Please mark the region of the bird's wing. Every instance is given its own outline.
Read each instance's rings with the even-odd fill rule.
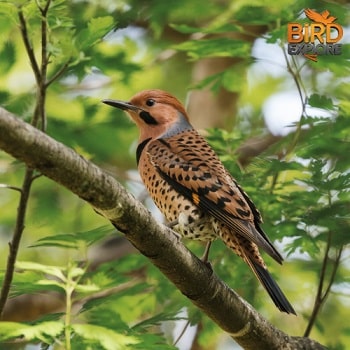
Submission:
[[[203,211],[208,213],[229,227],[236,233],[255,243],[277,261],[282,263],[282,257],[273,246],[269,239],[259,226],[261,219],[260,214],[245,192],[241,189],[224,167],[214,152],[201,136],[196,135],[197,141],[199,140],[201,145],[197,143],[197,147],[189,147],[184,143],[177,142],[176,138],[166,139],[158,139],[150,142],[147,148],[147,152],[150,160],[164,180],[168,182],[175,190],[191,201]]]
[[[321,15],[324,20],[323,24],[329,24],[335,21],[337,18],[333,16],[330,16],[330,12],[328,10],[324,10],[326,11],[321,12]]]
[[[317,12],[310,9],[306,9],[304,12],[308,18],[316,22],[324,23],[324,19],[321,14],[317,13]]]
[[[325,19],[327,19],[330,13],[328,10],[325,10],[319,14]]]

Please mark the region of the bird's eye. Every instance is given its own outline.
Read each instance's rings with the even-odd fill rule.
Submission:
[[[146,105],[150,107],[154,105],[155,104],[155,100],[153,99],[148,99],[147,98]]]

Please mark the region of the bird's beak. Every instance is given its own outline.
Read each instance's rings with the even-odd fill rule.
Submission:
[[[102,100],[102,102],[113,107],[115,107],[125,111],[131,110],[132,111],[136,111],[140,110],[140,108],[133,105],[128,102],[124,101],[116,100],[104,99],[106,100]]]

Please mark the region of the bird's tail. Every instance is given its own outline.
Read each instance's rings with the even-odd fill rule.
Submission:
[[[251,268],[258,279],[267,291],[273,301],[279,310],[287,313],[297,315],[294,309],[268,271],[268,270],[252,259],[249,259],[248,263]]]

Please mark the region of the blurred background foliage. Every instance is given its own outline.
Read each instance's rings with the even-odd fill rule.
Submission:
[[[350,306],[349,253],[350,115],[349,92],[349,35],[350,11],[347,1],[241,1],[157,0],[72,1],[56,0],[50,3],[47,20],[49,66],[47,76],[48,85],[46,99],[47,133],[92,161],[114,176],[150,208],[156,217],[162,218],[148,198],[136,172],[134,155],[137,143],[137,130],[122,112],[108,108],[99,102],[104,98],[128,99],[141,89],[160,88],[169,91],[185,103],[195,127],[203,130],[225,164],[262,212],[265,230],[286,258],[283,268],[268,259],[269,268],[295,307],[299,317],[283,315],[277,311],[267,295],[258,285],[248,268],[219,242],[215,242],[211,252],[211,261],[217,274],[274,324],[291,335],[308,335],[333,349],[350,348],[350,329],[348,323]],[[32,187],[11,295],[4,314],[4,321],[22,322],[0,324],[0,349],[32,349],[46,343],[54,348],[91,349],[231,349],[240,347],[197,310],[140,254],[87,205],[60,186],[43,177],[38,177]],[[30,122],[37,97],[35,80],[19,27],[18,11],[22,10],[27,26],[29,40],[39,61],[41,50],[41,16],[38,8],[46,6],[47,0],[0,1],[0,105]],[[342,56],[319,56],[318,63],[286,54],[286,25],[301,18],[304,8],[330,12],[344,28]],[[8,186],[20,187],[25,165],[0,152],[0,267],[4,271],[17,211],[19,193]],[[201,256],[203,248],[199,243],[185,242],[190,249]],[[185,326],[188,317],[191,325],[176,346],[172,345]],[[23,333],[22,341],[6,342]]]

